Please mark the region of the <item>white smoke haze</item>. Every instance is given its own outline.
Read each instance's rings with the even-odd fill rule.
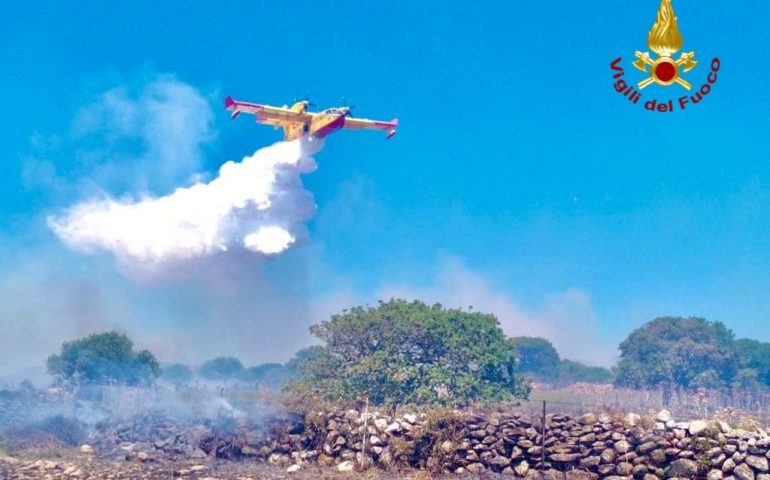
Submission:
[[[71,126],[69,135],[76,153],[76,160],[87,180],[103,187],[117,187],[124,191],[168,191],[188,180],[191,174],[201,169],[205,155],[204,148],[218,136],[213,127],[215,116],[206,97],[197,89],[169,74],[152,74],[138,82],[129,80],[122,86],[112,88],[98,95],[95,100],[78,111]]]
[[[218,176],[209,182],[178,189],[166,196],[116,199],[110,197],[86,201],[76,205],[60,215],[48,217],[48,225],[69,248],[86,253],[109,251],[122,266],[156,267],[167,262],[191,260],[236,248],[242,248],[265,256],[276,255],[303,241],[307,235],[305,223],[315,213],[316,207],[311,193],[304,189],[300,176],[315,170],[317,166],[313,157],[324,145],[318,140],[301,139],[290,142],[280,142],[262,149],[238,162],[228,161],[220,168]]]
[[[563,358],[581,361],[591,365],[611,366],[617,359],[617,342],[602,338],[599,321],[593,307],[590,295],[581,289],[573,287],[546,295],[540,303],[534,307],[523,306],[511,293],[496,285],[483,275],[467,266],[460,258],[447,256],[439,260],[434,277],[429,285],[392,284],[383,286],[372,294],[361,293],[348,285],[315,300],[313,310],[315,318],[323,318],[355,305],[376,304],[376,300],[386,300],[392,298],[416,299],[429,304],[439,303],[446,307],[490,313],[497,317],[505,334],[509,336],[534,336],[549,339]]]

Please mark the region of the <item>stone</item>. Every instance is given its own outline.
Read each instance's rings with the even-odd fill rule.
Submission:
[[[540,477],[541,480],[565,480],[565,475],[561,471],[553,469],[549,469],[544,471]]]
[[[94,454],[94,448],[87,444],[82,444],[79,448],[80,453],[89,454]]]
[[[510,456],[511,459],[514,460],[521,458],[523,453],[522,449],[517,446],[512,447],[512,452]]]
[[[745,463],[756,470],[763,472],[768,471],[768,458],[752,455],[748,455],[745,460]]]
[[[633,469],[632,474],[635,478],[641,478],[650,471],[647,465],[643,464],[636,464]]]
[[[510,465],[510,459],[507,458],[501,455],[498,455],[489,461],[490,464],[501,469]]]
[[[643,443],[642,444],[638,446],[636,450],[640,453],[644,454],[653,450],[657,447],[656,443],[652,441],[647,442]]]
[[[630,426],[636,426],[641,420],[641,416],[637,414],[631,413],[629,413],[625,416],[624,421],[625,423]],[[609,422],[604,422],[607,423]]]
[[[594,467],[598,466],[601,462],[601,458],[598,456],[591,456],[583,458],[580,462],[580,466],[583,468],[587,468]]]
[[[417,416],[414,414],[405,414],[404,416],[403,414],[403,419],[413,425],[417,422]]]
[[[632,474],[633,470],[633,465],[627,462],[621,462],[617,464],[616,469],[617,474],[621,476],[629,476]]]
[[[610,449],[606,449],[601,452],[600,456],[602,463],[607,464],[613,464],[615,461],[616,455],[614,450]]]
[[[708,427],[708,422],[701,420],[695,420],[690,423],[688,430],[691,436],[696,436],[701,433],[705,431]]]
[[[483,464],[479,463],[471,463],[465,467],[466,471],[475,474],[483,473],[486,469]]]
[[[644,475],[643,480],[660,480],[660,478],[654,474],[649,473]]]
[[[598,473],[603,476],[608,475],[614,473],[615,469],[615,465],[613,464],[602,464],[604,465],[600,465],[597,469]]]
[[[352,461],[348,460],[344,461],[337,465],[337,470],[340,472],[350,472],[354,470],[354,465]]]
[[[595,415],[591,413],[587,413],[587,414],[582,415],[578,420],[579,423],[583,425],[589,425],[593,424],[597,422],[597,419]]]
[[[398,422],[393,422],[386,427],[385,430],[386,433],[391,434],[397,433],[402,431],[402,427],[400,423]]]
[[[581,454],[556,453],[558,454],[553,454],[549,456],[550,460],[556,463],[570,463],[576,461],[581,458]]]
[[[518,446],[523,449],[527,450],[533,448],[535,444],[531,441],[527,439],[523,439],[518,442]]]
[[[659,465],[665,462],[667,456],[665,450],[661,449],[655,449],[650,455],[651,460],[655,463]]]
[[[631,450],[631,446],[628,441],[622,440],[615,443],[614,448],[618,453],[626,453],[630,451]]]
[[[296,464],[294,464],[287,468],[287,473],[293,473],[301,469],[300,465]]]
[[[698,466],[695,461],[687,459],[680,459],[671,463],[666,472],[666,477],[683,477],[690,478],[695,476],[698,472]]]
[[[195,465],[189,468],[189,470],[193,473],[199,473],[208,470],[208,467],[203,465]]]
[[[727,473],[733,471],[736,465],[735,461],[731,458],[727,458],[723,463],[721,469],[723,473]]]
[[[525,460],[521,461],[521,462],[514,466],[514,472],[515,472],[517,476],[522,477],[526,476],[530,469],[529,463]]]
[[[569,470],[564,474],[565,480],[596,480],[596,474],[589,472],[585,472],[581,470]]]
[[[740,480],[755,480],[755,475],[750,466],[744,463],[737,465],[733,470],[733,475]]]
[[[708,472],[707,476],[707,480],[722,480],[723,478],[723,473],[721,470],[713,469]]]
[[[386,419],[382,418],[379,418],[374,420],[374,425],[377,430],[381,432],[384,432],[388,425],[388,423]]]
[[[733,429],[730,426],[727,422],[720,420],[716,422],[721,432],[727,434],[727,433],[731,433]]]
[[[673,419],[671,414],[668,410],[664,409],[660,411],[659,411],[656,416],[656,420],[663,423],[667,422]]]
[[[245,445],[241,447],[241,454],[247,456],[253,456],[258,454],[258,450],[254,448],[247,445]]]

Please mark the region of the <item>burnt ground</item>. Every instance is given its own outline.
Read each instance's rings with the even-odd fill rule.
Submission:
[[[287,472],[285,467],[247,460],[232,461],[228,460],[207,461],[161,460],[145,463],[138,461],[119,461],[101,458],[92,454],[83,454],[74,448],[51,448],[47,449],[32,449],[16,452],[11,456],[0,453],[0,480],[55,480],[63,479],[90,480],[153,480],[158,479],[205,480],[289,479],[293,480],[340,479],[385,480],[430,480],[474,478],[503,478],[497,474],[475,475],[435,475],[423,470],[412,470],[388,471],[373,469],[362,472],[339,472],[333,467],[320,467],[315,464],[305,464],[296,472]]]
[[[92,456],[79,454],[76,450],[40,450],[23,452],[13,457],[0,454],[0,480],[32,479],[37,480],[71,479],[82,480],[153,480],[157,479],[224,480],[290,479],[295,480],[325,479],[400,480],[415,480],[475,478],[500,478],[499,474],[489,474],[484,476],[450,475],[434,475],[426,471],[419,470],[403,471],[387,471],[376,469],[371,469],[364,472],[353,472],[341,473],[332,467],[320,467],[314,464],[307,464],[298,471],[290,473],[283,467],[250,461],[236,461],[218,460],[214,462],[174,461],[160,461],[149,463],[107,460]]]

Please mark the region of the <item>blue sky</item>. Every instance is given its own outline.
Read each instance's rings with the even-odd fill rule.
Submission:
[[[671,114],[649,113],[613,91],[609,62],[622,55],[627,77],[642,80],[630,64],[635,50],[646,50],[646,38],[659,2],[524,2],[395,2],[166,2],[151,5],[132,2],[0,2],[0,131],[5,171],[0,183],[0,324],[19,368],[36,362],[65,338],[115,326],[170,360],[199,361],[235,348],[248,362],[284,360],[307,341],[306,325],[348,305],[398,293],[446,303],[461,302],[499,314],[507,332],[549,335],[566,356],[610,365],[618,341],[646,321],[660,315],[697,315],[724,322],[738,334],[770,341],[765,324],[770,313],[768,232],[770,227],[769,61],[770,17],[766,3],[746,2],[726,8],[722,2],[674,0],[686,50],[694,50],[701,65],[685,76],[698,87],[706,80],[710,58],[719,57],[723,66],[712,92],[698,105]],[[118,196],[142,187],[162,196],[192,174],[212,175],[225,160],[238,159],[280,139],[280,133],[242,119],[232,122],[220,103],[225,96],[281,105],[308,93],[322,107],[339,104],[342,96],[357,105],[357,116],[400,120],[399,135],[386,143],[378,132],[339,132],[316,157],[320,168],[303,179],[318,205],[307,244],[269,262],[243,262],[244,271],[213,270],[216,279],[137,283],[123,277],[109,256],[84,256],[60,246],[44,219],[99,189]],[[168,160],[132,140],[116,141],[109,131],[78,134],[78,117],[105,92],[120,89],[135,98],[160,79],[176,83],[205,106],[188,112],[190,129],[167,138],[192,145],[188,158]],[[651,86],[642,98],[678,98],[682,89]],[[254,338],[227,331],[228,317],[240,317]],[[125,169],[105,173],[101,165],[119,156]],[[166,175],[161,162],[176,164],[178,177]]]

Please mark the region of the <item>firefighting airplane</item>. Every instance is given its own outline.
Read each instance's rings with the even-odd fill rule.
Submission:
[[[297,102],[291,107],[278,107],[238,101],[229,96],[225,100],[225,108],[230,111],[233,119],[243,112],[255,115],[257,123],[271,125],[275,128],[283,127],[284,131],[284,141],[290,141],[308,135],[318,138],[322,138],[342,128],[359,129],[377,129],[386,131],[386,139],[395,136],[398,119],[394,119],[388,122],[363,119],[351,117],[350,107],[330,108],[317,113],[308,112],[309,101],[305,100]]]

